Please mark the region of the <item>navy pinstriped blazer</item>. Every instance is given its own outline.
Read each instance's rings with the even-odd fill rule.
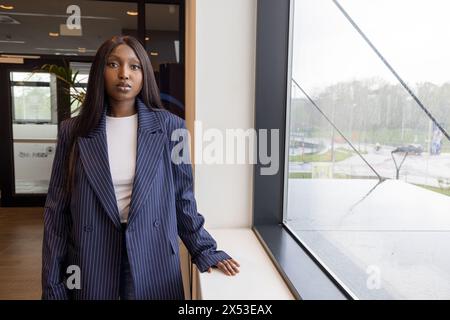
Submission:
[[[75,187],[71,194],[64,193],[63,187],[66,176],[63,160],[68,150],[67,141],[76,118],[63,121],[60,126],[56,151],[44,213],[44,228],[42,274],[42,299],[117,299],[119,295],[119,285],[121,250],[127,250],[137,299],[184,299],[179,253],[178,236],[182,239],[199,270],[203,272],[221,260],[230,258],[225,252],[216,250],[216,242],[204,228],[204,217],[198,213],[194,196],[191,164],[174,164],[171,160],[171,150],[178,142],[171,142],[171,132],[178,128],[185,128],[183,120],[167,111],[150,109],[137,98],[138,126],[136,169],[132,193],[126,237],[127,248],[123,247],[119,214],[108,159],[106,133],[106,107],[97,127],[86,137],[78,137],[79,157],[76,167]],[[66,270],[69,265],[79,266],[81,276],[81,288],[69,290],[66,285],[66,279],[72,274]]]

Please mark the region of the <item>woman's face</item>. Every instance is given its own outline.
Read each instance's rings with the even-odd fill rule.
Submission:
[[[129,46],[125,44],[121,44],[115,48],[107,58],[106,64],[104,72],[105,88],[110,100],[118,102],[121,101],[134,100],[141,90],[143,83],[143,73],[141,64],[133,49]]]

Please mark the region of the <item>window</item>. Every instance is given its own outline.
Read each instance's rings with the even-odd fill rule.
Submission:
[[[450,262],[444,253],[449,250],[450,224],[450,146],[447,132],[450,126],[450,77],[448,73],[450,49],[444,40],[450,25],[443,15],[450,7],[446,1],[421,1],[293,0],[291,4],[290,65],[288,82],[286,160],[284,224],[328,272],[352,297],[360,299],[448,299],[450,295]]]
[[[445,254],[449,250],[450,220],[450,193],[449,98],[450,80],[448,74],[450,48],[444,45],[449,24],[443,15],[449,8],[445,1],[424,1],[298,0],[281,0],[274,4],[269,0],[258,0],[255,118],[256,129],[280,128],[279,154],[286,160],[280,162],[280,172],[271,176],[260,175],[261,162],[254,167],[254,229],[294,292],[302,299],[448,299],[450,295],[450,263]]]
[[[70,67],[74,72],[78,72],[76,77],[74,80],[74,85],[70,89],[70,101],[71,117],[74,117],[78,115],[80,110],[81,105],[81,101],[83,101],[87,88],[91,63],[70,62]]]
[[[52,87],[54,87],[56,80],[54,76],[48,73],[13,72],[10,73],[11,89],[11,93],[13,105],[13,121],[15,124],[24,123],[52,123],[52,106],[51,95]]]

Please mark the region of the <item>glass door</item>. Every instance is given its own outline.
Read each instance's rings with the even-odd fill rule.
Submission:
[[[2,115],[0,119],[0,150],[2,162],[1,171],[1,206],[27,206],[32,205],[43,206],[48,188],[56,145],[58,123],[62,120],[60,115],[69,113],[69,106],[65,99],[61,98],[62,92],[62,85],[55,75],[45,72],[37,72],[43,64],[49,63],[58,65],[62,65],[62,60],[26,59],[23,64],[2,64],[0,68],[0,103],[2,107]]]
[[[11,71],[9,75],[11,94],[13,147],[14,189],[14,194],[47,194],[56,143],[57,131],[56,92],[56,78],[53,74]]]

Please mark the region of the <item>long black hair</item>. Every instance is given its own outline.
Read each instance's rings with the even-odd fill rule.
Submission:
[[[104,109],[107,96],[104,84],[104,71],[107,59],[112,51],[118,46],[122,44],[126,44],[133,49],[139,60],[142,68],[143,78],[143,83],[142,88],[138,96],[148,108],[163,108],[151,63],[147,53],[145,49],[138,40],[130,36],[114,36],[103,43],[96,52],[90,71],[86,94],[85,98],[80,109],[80,114],[76,117],[69,141],[68,154],[65,160],[65,167],[68,173],[66,186],[66,191],[70,193],[73,188],[76,161],[79,157],[78,150],[76,142],[78,137],[82,137],[87,135],[98,125]]]

